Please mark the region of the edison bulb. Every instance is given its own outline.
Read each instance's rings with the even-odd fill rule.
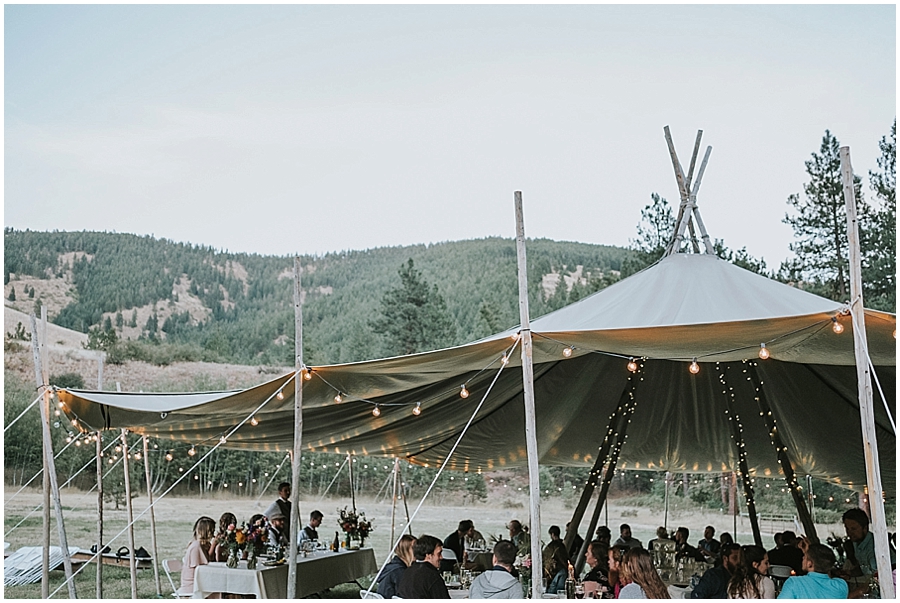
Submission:
[[[334,402],[338,404],[342,403],[343,399],[341,394],[339,391],[334,397]]]
[[[627,368],[630,372],[635,373],[638,369],[638,365],[632,357],[627,364]]]
[[[174,457],[173,456],[170,452],[168,453],[166,453],[165,458],[166,461],[172,461]]]
[[[569,358],[572,356],[573,352],[573,348],[569,347],[567,347],[563,349],[562,354],[565,358]]]
[[[284,394],[282,390],[279,390],[276,395],[276,398],[279,400],[283,400],[284,398]]]
[[[464,385],[461,386],[460,397],[462,398],[466,398],[469,396],[469,392]]]
[[[225,436],[222,436],[219,441],[220,444],[224,444],[227,443],[227,440]]]
[[[259,421],[254,415],[249,421],[252,426],[257,426],[259,423]]]
[[[837,317],[833,317],[832,319],[833,323],[832,328],[834,333],[839,334],[843,332],[844,328],[842,324],[838,321]]]
[[[419,402],[418,401],[415,407],[412,412],[416,416],[422,415],[421,414],[422,410],[421,409],[421,403]]]
[[[311,370],[307,370],[304,374],[304,379],[308,381],[309,380],[311,380],[312,376],[312,372]]]
[[[196,449],[192,446],[188,451],[188,455],[191,456],[195,456],[196,454]]]
[[[760,345],[760,349],[758,353],[759,358],[764,360],[769,358],[770,354],[767,348],[765,343],[761,343]]]
[[[505,366],[506,365],[509,363],[509,359],[507,355],[504,354],[501,359],[501,364]]]
[[[696,357],[692,362],[689,368],[689,370],[692,374],[696,374],[699,373],[700,369],[699,365],[696,360]]]
[[[376,405],[373,410],[372,412],[373,416],[377,417],[381,415],[381,411],[379,407]]]

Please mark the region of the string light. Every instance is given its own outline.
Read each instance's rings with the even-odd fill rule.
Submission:
[[[573,355],[574,348],[570,347],[567,347],[563,349],[562,354],[565,358],[569,358]]]
[[[638,365],[632,357],[627,364],[627,368],[630,372],[635,373],[638,369]]]
[[[80,447],[81,445],[81,440],[76,440],[75,443],[76,447]]]
[[[71,421],[72,426],[77,426],[78,424],[77,420],[73,419]]]
[[[312,369],[307,368],[305,372],[304,373],[304,379],[308,381],[312,379]]]
[[[115,452],[120,453],[122,449],[121,446],[117,445],[115,448]]]
[[[509,359],[507,355],[505,354],[504,354],[501,359],[501,364],[505,366],[506,365],[509,363]]]
[[[57,410],[54,411],[55,416],[57,416],[57,417],[61,415],[61,411],[57,409]]]
[[[469,395],[469,391],[467,390],[465,385],[462,385],[461,388],[460,394],[459,394],[461,398],[467,398]]]
[[[334,397],[334,402],[338,404],[342,403],[343,402],[343,398],[341,393],[339,391]]]
[[[694,358],[689,368],[689,371],[693,374],[695,374],[699,373],[700,369],[699,365],[697,362],[696,358]]]
[[[171,452],[167,452],[165,456],[165,460],[170,462],[171,461],[172,461],[174,457],[173,456]]]
[[[195,456],[197,451],[196,450],[193,445],[188,451],[188,455],[191,456]]]
[[[421,407],[421,402],[417,402],[415,407],[412,412],[415,416],[419,416],[422,412]]]
[[[843,332],[844,328],[842,324],[838,321],[837,315],[831,318],[833,323],[832,327],[833,333],[839,334]]]
[[[254,415],[249,421],[252,426],[257,426],[259,423],[259,421]]]
[[[284,396],[283,389],[277,392],[276,397],[279,400],[283,400],[284,398]]]
[[[764,360],[769,358],[770,354],[767,348],[765,343],[761,343],[760,345],[760,349],[758,353],[759,358]]]
[[[228,442],[225,436],[224,435],[220,437],[219,444],[223,444],[223,445]]]
[[[140,460],[142,456],[140,452],[136,453],[135,452],[134,459],[136,460]]]
[[[377,417],[381,415],[381,411],[378,405],[376,405],[373,410],[372,412],[373,416]]]

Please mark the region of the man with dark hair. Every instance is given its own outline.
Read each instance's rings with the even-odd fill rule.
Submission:
[[[717,558],[720,548],[720,542],[714,538],[715,532],[715,528],[711,526],[707,526],[704,531],[704,538],[698,542],[698,550],[704,557],[708,561],[713,561]]]
[[[464,552],[465,548],[465,538],[474,532],[474,523],[470,520],[463,520],[459,522],[457,530],[446,537],[443,542],[443,548],[452,550],[456,556],[456,562],[450,559],[442,559],[440,567],[440,571],[453,571],[455,563],[465,564]]]
[[[302,542],[310,540],[318,540],[319,537],[317,529],[321,524],[324,516],[320,511],[314,510],[310,515],[310,519],[308,525],[301,530],[299,534],[299,542]]]
[[[803,551],[798,548],[798,539],[793,531],[786,531],[782,533],[782,546],[768,553],[770,565],[777,565],[788,566],[798,575],[805,573],[802,566]]]
[[[269,520],[276,511],[281,513],[284,518],[285,524],[284,532],[288,534],[291,511],[291,504],[290,500],[291,492],[291,485],[287,482],[281,482],[278,487],[279,498],[274,501],[263,513]]]
[[[843,515],[842,519],[846,533],[851,542],[855,559],[855,565],[849,563],[844,565],[841,576],[855,585],[850,597],[855,598],[864,594],[868,589],[869,578],[877,571],[877,560],[875,549],[874,535],[869,529],[869,517],[863,509],[857,508],[848,509]],[[895,564],[895,551],[889,547],[891,565]]]
[[[629,524],[622,523],[620,527],[620,536],[615,543],[616,546],[631,548],[642,548],[642,543],[638,540],[632,537],[631,529]]]
[[[699,561],[703,561],[704,557],[698,550],[688,543],[689,535],[689,529],[683,526],[676,529],[674,534],[675,548],[675,559],[687,558]]]
[[[399,584],[398,593],[401,598],[422,599],[449,599],[450,595],[438,569],[440,564],[443,547],[440,540],[430,535],[421,535],[412,549],[416,561],[404,572]]]
[[[721,548],[722,564],[706,571],[691,594],[691,599],[727,599],[727,587],[732,575],[741,562],[741,549],[740,545],[732,543]]]
[[[550,593],[556,593],[560,588],[564,589],[565,583],[568,573],[569,558],[563,541],[560,537],[561,531],[557,525],[551,525],[548,531],[550,537],[550,541],[545,547],[542,552],[543,566],[545,582],[548,586],[547,591]]]
[[[609,546],[611,546],[611,530],[606,526],[604,525],[597,528],[595,532],[596,536],[596,540],[603,542]]]
[[[493,548],[493,569],[484,572],[475,578],[470,588],[470,599],[524,599],[524,594],[521,586],[512,572],[517,553],[517,548],[510,540],[499,540]]]
[[[830,547],[822,544],[809,544],[803,558],[803,569],[808,573],[803,576],[794,576],[787,579],[778,598],[783,599],[844,599],[848,597],[848,587],[847,582],[839,578],[831,578],[828,573],[833,569],[835,562],[834,555]]]
[[[508,525],[510,541],[521,551],[527,549],[530,544],[530,536],[524,529],[520,521],[516,520],[511,520]]]

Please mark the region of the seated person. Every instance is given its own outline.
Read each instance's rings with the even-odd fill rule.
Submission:
[[[301,543],[305,541],[315,540],[317,541],[319,537],[317,529],[321,524],[323,519],[323,514],[317,510],[311,511],[309,523],[298,533],[298,541]]]
[[[828,546],[821,544],[809,544],[802,560],[803,570],[808,574],[801,576],[793,576],[787,579],[778,598],[783,599],[844,599],[848,597],[849,589],[846,581],[840,578],[830,578],[829,573],[833,569],[835,562],[834,554]]]
[[[181,586],[179,590],[184,593],[194,593],[194,574],[197,566],[208,564],[209,560],[208,555],[216,524],[212,518],[204,516],[198,519],[193,528],[193,537],[188,546],[184,556],[181,577]]]
[[[413,552],[415,559],[411,566],[404,571],[399,583],[398,594],[401,598],[410,599],[449,599],[450,595],[438,569],[440,565],[442,550],[441,540],[429,535],[421,535],[413,547]]]
[[[289,536],[285,531],[286,518],[281,512],[276,510],[272,514],[268,519],[268,528],[267,543],[272,546],[280,546],[287,547],[289,544]]]
[[[698,561],[704,561],[704,556],[695,548],[688,543],[689,535],[689,530],[685,527],[678,527],[674,535],[674,539],[676,544],[675,549],[675,556],[676,560],[686,558]]]
[[[470,590],[470,599],[523,599],[524,595],[521,585],[513,574],[513,566],[517,553],[517,549],[510,540],[500,540],[495,545],[493,551],[493,566],[491,570],[486,571],[479,575],[473,580]]]
[[[457,530],[446,537],[443,542],[443,548],[453,551],[456,556],[456,561],[444,558],[441,560],[440,569],[441,572],[449,571],[454,572],[456,563],[461,565],[465,564],[464,552],[465,548],[465,538],[474,532],[474,523],[470,520],[463,520],[459,522]]]
[[[568,551],[570,559],[574,564],[578,555],[585,540],[576,532],[572,540],[572,543]],[[571,522],[566,524],[567,534],[567,538],[570,528]]]
[[[705,572],[691,594],[691,599],[727,599],[727,588],[732,576],[742,563],[742,554],[741,547],[736,544],[730,544],[721,548],[722,564]]]
[[[649,541],[648,544],[648,550],[652,551],[656,548],[657,542],[659,545],[661,549],[667,544],[674,544],[674,540],[670,539],[667,531],[665,527],[659,526],[656,532],[656,538]]]
[[[788,566],[798,575],[802,575],[804,572],[802,565],[803,552],[798,547],[798,540],[794,532],[790,531],[786,531],[782,533],[782,546],[768,552],[769,560],[770,565],[777,565]]]
[[[707,526],[704,531],[704,538],[699,541],[697,547],[698,551],[702,554],[707,562],[711,562],[717,559],[720,547],[720,542],[714,538],[715,532],[715,528],[711,526]]]
[[[516,546],[518,551],[526,551],[530,545],[530,537],[522,525],[518,520],[513,520],[509,522],[508,526],[510,541]]]
[[[210,548],[208,557],[213,561],[220,562],[225,562],[229,555],[229,551],[225,546],[225,542],[229,525],[233,531],[236,529],[236,516],[230,512],[226,512],[221,515],[218,525],[218,531],[210,544]]]
[[[381,574],[377,589],[378,594],[384,598],[389,599],[398,594],[398,589],[399,583],[405,571],[415,560],[413,552],[413,548],[416,542],[416,538],[406,533],[401,538],[395,550],[395,554],[393,558],[384,569]]]
[[[629,548],[642,548],[642,543],[638,540],[632,537],[631,529],[629,524],[622,523],[620,527],[620,536],[615,543],[615,546],[621,546]]]
[[[560,536],[561,532],[559,526],[553,525],[548,530],[550,541],[545,547],[542,552],[543,566],[545,583],[548,584],[547,591],[550,593],[555,593],[559,590],[565,590],[565,582],[568,575],[569,558],[563,541]]]
[[[596,540],[604,543],[608,546],[612,546],[611,542],[611,532],[609,528],[605,525],[597,528],[595,533],[596,535]]]
[[[852,562],[845,564],[843,570],[839,575],[855,584],[850,598],[856,598],[865,594],[868,590],[868,581],[877,570],[874,533],[869,530],[869,517],[863,509],[854,508],[848,510],[843,514],[842,519],[846,533],[852,547],[852,554],[849,546],[845,547]],[[893,547],[889,546],[891,566],[895,568],[895,552]]]
[[[614,590],[609,580],[609,547],[604,543],[597,541],[592,541],[588,546],[586,554],[585,561],[589,569],[588,573],[583,577],[582,581],[584,584],[586,594],[591,591],[599,594],[594,598],[612,598],[614,595]]]

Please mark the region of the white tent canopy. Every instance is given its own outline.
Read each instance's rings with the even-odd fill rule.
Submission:
[[[611,415],[620,403],[629,374],[625,366],[630,356],[643,359],[634,394],[636,408],[618,466],[626,468],[686,471],[730,471],[737,467],[737,451],[731,436],[727,411],[740,416],[750,471],[758,475],[779,475],[780,469],[747,372],[756,370],[796,472],[860,488],[866,483],[858,407],[851,321],[843,305],[765,278],[710,255],[675,254],[635,275],[574,304],[533,321],[535,392],[540,463],[569,466],[592,465]],[[435,465],[443,461],[514,343],[515,329],[468,345],[410,356],[312,368],[311,379],[303,381],[304,448],[309,450],[404,457],[415,463]],[[293,377],[292,373],[245,391],[195,394],[126,394],[71,391],[59,392],[67,414],[85,430],[127,428],[137,433],[209,445],[255,411],[259,425],[244,424],[224,445],[259,450],[289,450],[293,439]],[[472,471],[526,465],[521,370],[504,370],[447,467]],[[893,414],[895,406],[896,318],[891,314],[867,310],[866,323],[871,358]],[[895,437],[883,404],[875,404],[879,452],[885,489],[892,492],[895,482]],[[756,359],[762,342],[772,355],[767,361]],[[832,331],[833,316],[845,327],[841,335]],[[701,370],[692,375],[687,367],[695,357]],[[458,394],[463,383],[472,395],[464,399]],[[411,412],[418,402],[423,413],[418,417]],[[511,354],[508,368],[517,364],[517,354]]]

